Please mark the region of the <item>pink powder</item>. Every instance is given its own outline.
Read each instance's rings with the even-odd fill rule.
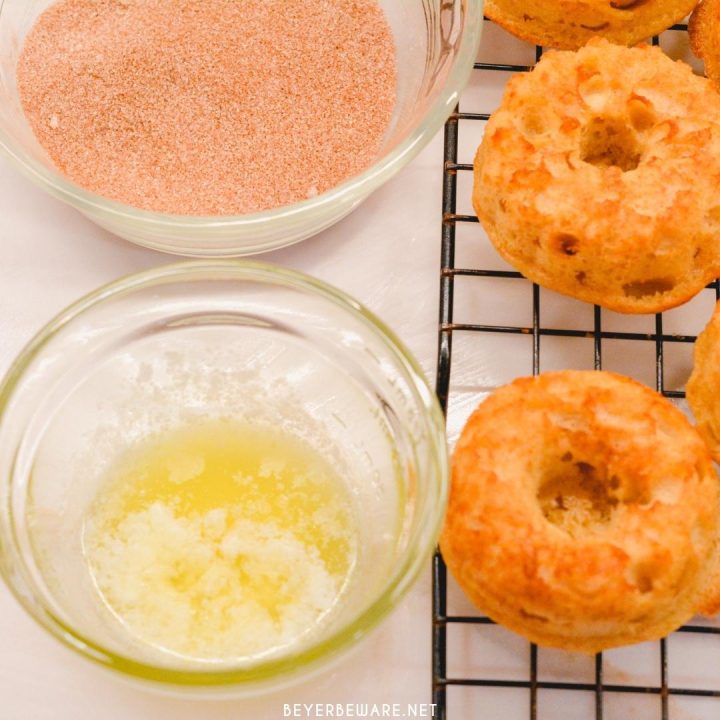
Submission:
[[[377,156],[394,107],[396,75],[394,43],[388,23],[376,0],[63,0],[45,11],[29,34],[17,68],[20,97],[34,133],[61,173],[91,192],[141,208],[160,212],[195,215],[228,215],[243,214],[296,202],[323,192],[367,168]]]

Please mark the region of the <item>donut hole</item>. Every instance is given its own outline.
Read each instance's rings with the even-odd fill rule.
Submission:
[[[639,299],[651,296],[663,294],[671,291],[675,288],[675,283],[673,279],[668,277],[661,277],[642,281],[638,281],[625,284],[622,287],[625,296],[630,298]]]
[[[615,476],[608,478],[604,469],[587,462],[575,459],[571,452],[566,452],[544,475],[537,494],[537,498],[543,514],[548,521],[566,532],[574,538],[601,530],[611,519],[618,502],[615,492],[620,486],[620,481]]]
[[[619,167],[624,173],[638,168],[642,153],[634,131],[625,121],[617,118],[597,116],[591,119],[583,128],[580,141],[580,156],[583,161],[597,167]]]

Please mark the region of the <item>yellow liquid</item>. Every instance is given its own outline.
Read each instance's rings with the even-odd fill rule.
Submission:
[[[138,639],[188,658],[220,660],[256,656],[293,644],[316,628],[336,605],[355,563],[357,528],[347,491],[329,464],[307,443],[281,430],[224,420],[207,420],[153,438],[130,450],[112,470],[85,519],[83,538],[85,556],[98,591],[107,607]]]

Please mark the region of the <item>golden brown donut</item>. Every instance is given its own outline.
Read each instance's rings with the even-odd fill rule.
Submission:
[[[695,344],[693,369],[686,387],[686,398],[695,418],[698,429],[716,462],[720,462],[720,304],[718,304],[710,321],[698,337]]]
[[[716,88],[720,88],[720,2],[716,0],[702,0],[695,9],[690,19],[688,28],[691,48],[695,55],[703,61],[706,75],[714,84]]]
[[[541,645],[593,653],[611,647],[662,637],[688,620],[702,603],[712,604],[718,539],[719,485],[706,446],[684,415],[663,397],[633,380],[608,372],[566,371],[519,379],[495,391],[471,416],[455,449],[449,505],[440,547],[447,566],[472,601],[489,617]]]
[[[627,45],[633,45],[663,31],[686,16],[694,7],[697,0],[487,0],[484,7],[485,15],[519,38],[537,44],[560,49],[576,49],[582,46],[593,36],[600,35],[616,43]]]
[[[596,38],[578,52],[547,52],[532,72],[515,76],[508,84],[500,107],[490,118],[475,160],[474,208],[497,251],[530,279],[553,290],[621,312],[634,313],[659,312],[687,301],[720,273],[720,96],[708,80],[694,75],[688,65],[672,61],[656,47],[624,48]]]

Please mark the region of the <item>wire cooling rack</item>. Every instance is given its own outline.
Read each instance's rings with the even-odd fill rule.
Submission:
[[[543,51],[525,46],[526,62],[476,62],[472,83],[445,128],[439,347],[436,391],[447,417],[451,445],[469,412],[496,386],[519,374],[576,366],[611,369],[635,376],[683,406],[685,381],[690,368],[692,344],[720,295],[720,283],[716,282],[682,310],[642,318],[621,316],[559,297],[533,285],[495,256],[469,205],[473,154],[486,120],[499,99],[504,83],[514,73],[528,71]],[[438,720],[592,720],[720,720],[720,623],[698,619],[662,641],[601,653],[593,658],[536,647],[478,615],[455,585],[438,553],[433,565],[433,700]],[[654,41],[676,56],[686,54],[687,24],[677,24]],[[519,43],[486,20],[484,50],[495,61],[508,44]]]

